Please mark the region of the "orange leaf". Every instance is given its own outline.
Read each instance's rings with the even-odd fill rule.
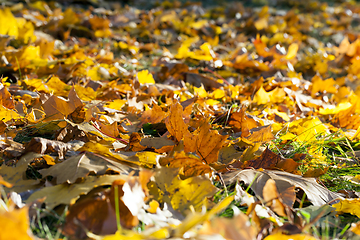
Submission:
[[[28,207],[24,207],[20,209],[15,209],[8,211],[2,211],[0,214],[0,225],[2,226],[2,230],[0,232],[0,239],[12,240],[16,240],[20,239],[25,240],[29,240],[33,239],[32,236],[29,226],[28,213]]]
[[[240,111],[241,112],[236,112],[231,114],[230,117],[228,124],[233,127],[235,131],[241,131],[241,135],[242,137],[246,137],[250,135],[250,130],[254,128],[259,127],[260,124],[258,123],[252,118],[246,115],[245,110],[246,112],[246,108],[244,107],[242,107]]]
[[[217,130],[210,130],[210,124],[205,123],[198,129],[192,134],[186,135],[184,141],[184,147],[185,151],[193,152],[194,151],[208,164],[217,162],[218,158],[218,154],[224,143],[227,136],[223,136],[219,134]]]
[[[160,165],[165,166],[167,166],[173,168],[180,168],[180,172],[182,172],[185,177],[185,178],[197,176],[199,175],[203,175],[212,171],[209,165],[204,164],[204,163],[199,157],[192,155],[184,153],[186,152],[181,152],[179,153],[175,153],[174,157],[161,158],[160,161]]]
[[[145,111],[142,115],[141,118],[141,124],[147,123],[156,124],[154,123],[159,123],[169,115],[169,112],[164,112],[161,107],[156,104],[153,104],[153,108]]]
[[[13,109],[15,108],[14,101],[11,95],[8,91],[4,86],[3,84],[0,84],[0,104],[9,109]]]
[[[168,130],[171,135],[174,136],[177,141],[179,141],[183,138],[186,133],[189,133],[188,128],[183,119],[183,109],[181,105],[177,102],[175,104],[170,107],[170,115],[166,118],[165,123]]]

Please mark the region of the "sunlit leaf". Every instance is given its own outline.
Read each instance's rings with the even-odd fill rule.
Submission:
[[[20,239],[29,240],[33,239],[33,236],[30,230],[28,212],[28,207],[24,207],[20,209],[12,209],[9,211],[1,211],[0,214],[0,223],[3,228],[3,229],[0,233],[0,239],[4,239],[13,240]]]
[[[140,84],[154,84],[155,82],[155,81],[151,73],[150,74],[148,70],[144,70],[140,72],[138,72],[137,77],[139,81]]]

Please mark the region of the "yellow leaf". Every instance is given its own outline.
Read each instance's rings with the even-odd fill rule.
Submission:
[[[24,81],[26,85],[31,87],[35,89],[39,92],[43,92],[48,93],[50,92],[48,88],[43,82],[41,79],[37,79],[36,78],[32,79],[25,79]]]
[[[58,96],[67,97],[70,89],[71,89],[71,87],[63,82],[57,77],[51,77],[47,83],[46,84],[48,87],[51,93]]]
[[[199,96],[201,98],[206,98],[208,95],[206,91],[202,85],[201,87],[197,88],[198,87],[194,87],[194,91],[195,95]]]
[[[154,176],[155,180],[148,184],[151,195],[158,196],[158,200],[162,202],[166,202],[171,205],[174,209],[184,213],[189,210],[191,205],[196,211],[200,211],[207,197],[211,197],[217,190],[217,189],[208,178],[199,176],[195,177],[188,178],[184,180],[181,180],[178,174],[178,169],[170,168],[160,168]]]
[[[138,152],[135,154],[139,159],[140,162],[143,167],[148,167],[152,168],[153,166],[157,164],[157,160],[161,155],[158,154],[153,152],[145,151],[147,152]]]
[[[95,153],[112,159],[116,160],[120,162],[129,163],[137,165],[140,165],[140,163],[136,161],[130,160],[129,157],[123,156],[125,155],[118,154],[111,152],[109,148],[102,144],[90,141],[90,142],[85,143],[78,151],[85,151]]]
[[[269,92],[270,96],[270,100],[272,103],[276,103],[283,102],[286,95],[286,94],[283,88],[276,87],[276,88]]]
[[[8,8],[4,8],[6,9],[0,9],[0,34],[3,35],[8,35],[12,36],[16,38],[18,37],[18,27],[16,19],[11,12],[12,11]]]
[[[155,200],[151,200],[149,204],[149,208],[146,210],[149,212],[155,214],[156,212],[159,207],[159,203]]]
[[[291,240],[289,239],[296,240],[317,240],[316,238],[309,235],[303,234],[298,234],[288,235],[280,233],[278,233],[271,235],[267,236],[264,240]]]
[[[31,21],[27,21],[23,18],[17,18],[18,28],[18,39],[22,39],[26,45],[29,42],[33,42],[36,40],[36,36],[34,34],[35,28]]]
[[[360,235],[360,222],[358,222],[354,224],[353,222],[351,229],[350,227],[350,231],[354,232],[355,234]]]
[[[20,209],[15,209],[8,211],[4,211],[0,213],[0,224],[2,228],[2,231],[0,231],[0,239],[12,240],[16,240],[20,239],[25,240],[29,240],[33,239],[32,236],[31,231],[29,227],[28,212],[28,207],[24,207]]]
[[[203,204],[203,200],[207,197],[211,196],[216,192],[216,188],[212,184],[210,180],[202,177],[193,177],[183,180],[178,177],[174,178],[171,184],[166,190],[172,195],[171,199],[171,203],[174,209],[179,211],[184,212],[189,209],[190,205],[194,206],[195,210],[200,211]]]
[[[224,97],[225,97],[225,93],[223,89],[217,89],[213,91],[210,96],[211,97],[215,99],[220,99]]]
[[[216,105],[220,103],[218,100],[211,99],[207,99],[205,102],[207,105],[212,106]]]
[[[262,85],[259,90],[256,93],[253,100],[256,104],[260,105],[270,103],[271,97],[270,98],[271,94],[271,93],[266,92],[263,87]]]
[[[340,202],[333,205],[333,207],[335,207],[337,212],[342,213],[349,213],[353,215],[355,215],[360,218],[360,198],[357,198],[353,199],[348,199],[340,200]]]
[[[134,232],[135,231],[124,230],[120,231],[120,230],[115,233],[115,234],[104,236],[106,237],[100,238],[103,240],[138,240],[145,239],[145,235],[144,237],[142,234]]]
[[[216,205],[209,211],[205,214],[201,214],[197,213],[193,214],[189,214],[185,220],[177,227],[176,227],[174,235],[178,237],[184,236],[182,235],[197,225],[201,224],[205,221],[208,220],[225,208],[234,200],[234,196],[228,196],[223,200]]]
[[[261,18],[254,23],[256,29],[259,30],[266,29],[268,26],[268,19],[266,18]]]
[[[137,73],[137,77],[139,81],[140,84],[155,84],[155,81],[151,73],[150,74],[148,70],[145,70],[141,71]]]
[[[203,19],[192,23],[188,26],[193,28],[196,29],[200,29],[206,25],[208,25],[209,21],[207,19]]]
[[[84,101],[88,101],[95,100],[97,95],[95,91],[90,87],[84,87],[79,85],[75,85],[74,87],[79,98]]]
[[[105,107],[117,110],[122,110],[123,107],[127,101],[128,100],[120,99],[116,99],[111,102],[106,103],[105,106]]]
[[[336,114],[351,107],[353,105],[349,102],[344,102],[339,104],[335,107],[331,108],[320,108],[319,113],[325,115]]]
[[[8,121],[22,118],[16,111],[8,109],[1,105],[0,106],[0,120],[4,121],[2,122],[6,122]]]
[[[289,131],[298,136],[294,139],[297,141],[304,142],[312,141],[316,140],[316,136],[320,136],[324,134],[329,133],[329,129],[316,117],[317,118],[311,117],[307,117],[309,118],[305,118],[294,121],[289,124]]]
[[[299,47],[297,43],[292,43],[289,47],[288,52],[285,58],[288,60],[290,60],[294,58],[294,56],[295,58]]]

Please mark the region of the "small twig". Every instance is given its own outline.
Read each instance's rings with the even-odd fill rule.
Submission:
[[[230,196],[228,194],[228,193],[226,185],[220,173],[216,172],[215,171],[215,175],[218,176],[221,183],[223,185],[226,197]]]

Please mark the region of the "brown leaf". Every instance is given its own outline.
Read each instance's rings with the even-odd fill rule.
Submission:
[[[73,126],[69,124],[64,128],[62,129],[57,132],[55,138],[57,141],[61,141],[66,143],[70,141],[77,140],[85,142],[88,142],[89,140],[85,132],[79,129],[79,127],[75,125]]]
[[[53,95],[42,105],[46,114],[46,121],[62,119],[67,116],[73,112],[79,107],[83,105],[81,101],[77,96],[74,88],[72,88],[69,93],[68,100],[63,100],[65,99]]]
[[[31,139],[31,140],[27,145],[25,149],[25,152],[33,152],[43,154],[48,153],[57,152],[60,159],[64,158],[66,152],[71,149],[71,145],[60,141],[51,140],[43,138],[37,137],[35,137]]]
[[[253,160],[251,160],[245,163],[245,166],[257,169],[261,168],[266,169],[274,169],[279,161],[281,160],[281,157],[274,153],[270,150],[267,147],[264,152],[257,158]]]
[[[141,137],[139,133],[135,132],[134,132],[130,135],[129,144],[126,148],[127,151],[131,151],[135,152],[144,150],[146,147],[140,144],[141,140]]]
[[[90,193],[70,207],[69,212],[66,218],[66,222],[63,230],[66,235],[75,236],[78,238],[85,238],[86,234],[84,228],[95,234],[101,235],[112,234],[117,231],[116,216],[115,212],[116,208],[115,204],[118,204],[121,226],[127,228],[132,228],[138,224],[137,213],[144,204],[145,192],[148,191],[142,188],[144,187],[150,178],[151,174],[146,173],[141,175],[141,177],[131,177],[124,179],[115,180],[112,185],[110,191],[105,191],[100,194],[95,192],[92,194]],[[114,200],[116,196],[118,200]]]
[[[75,237],[78,239],[85,239],[87,236],[84,230],[86,229],[95,234],[111,234],[115,233],[117,229],[116,220],[116,215],[114,210],[112,207],[108,198],[102,199],[100,196],[94,199],[89,198],[77,203],[70,207],[68,215],[66,217],[66,221],[65,225],[63,229],[63,234],[69,236]]]
[[[281,201],[280,196],[276,187],[276,182],[272,179],[268,179],[263,189],[263,196],[265,204],[271,208],[274,212],[281,216],[286,217],[287,215],[285,209],[285,207]]]
[[[222,87],[224,85],[211,78],[201,74],[189,72],[185,74],[185,81],[197,87],[201,87],[203,85],[206,90],[210,90]]]
[[[252,129],[260,126],[260,124],[258,123],[252,118],[246,115],[245,110],[246,112],[246,108],[244,107],[243,106],[239,112],[237,112],[231,113],[230,118],[228,124],[230,126],[236,131],[241,131],[241,136],[244,137],[248,137],[250,134],[250,130]]]
[[[171,140],[163,137],[156,137],[152,138],[142,138],[140,144],[148,148],[154,148],[156,152],[161,153],[168,152],[172,150],[175,144],[174,141]]]
[[[105,157],[100,157],[95,155],[91,153],[84,153],[79,155],[68,158],[68,159],[49,168],[45,169],[39,171],[43,177],[49,176],[53,176],[56,180],[56,184],[59,184],[67,182],[70,183],[75,183],[78,178],[86,177],[90,172],[94,173],[98,175],[102,175],[106,173],[110,169],[114,171],[118,172],[122,174],[128,174],[132,170],[129,166],[116,162]]]

